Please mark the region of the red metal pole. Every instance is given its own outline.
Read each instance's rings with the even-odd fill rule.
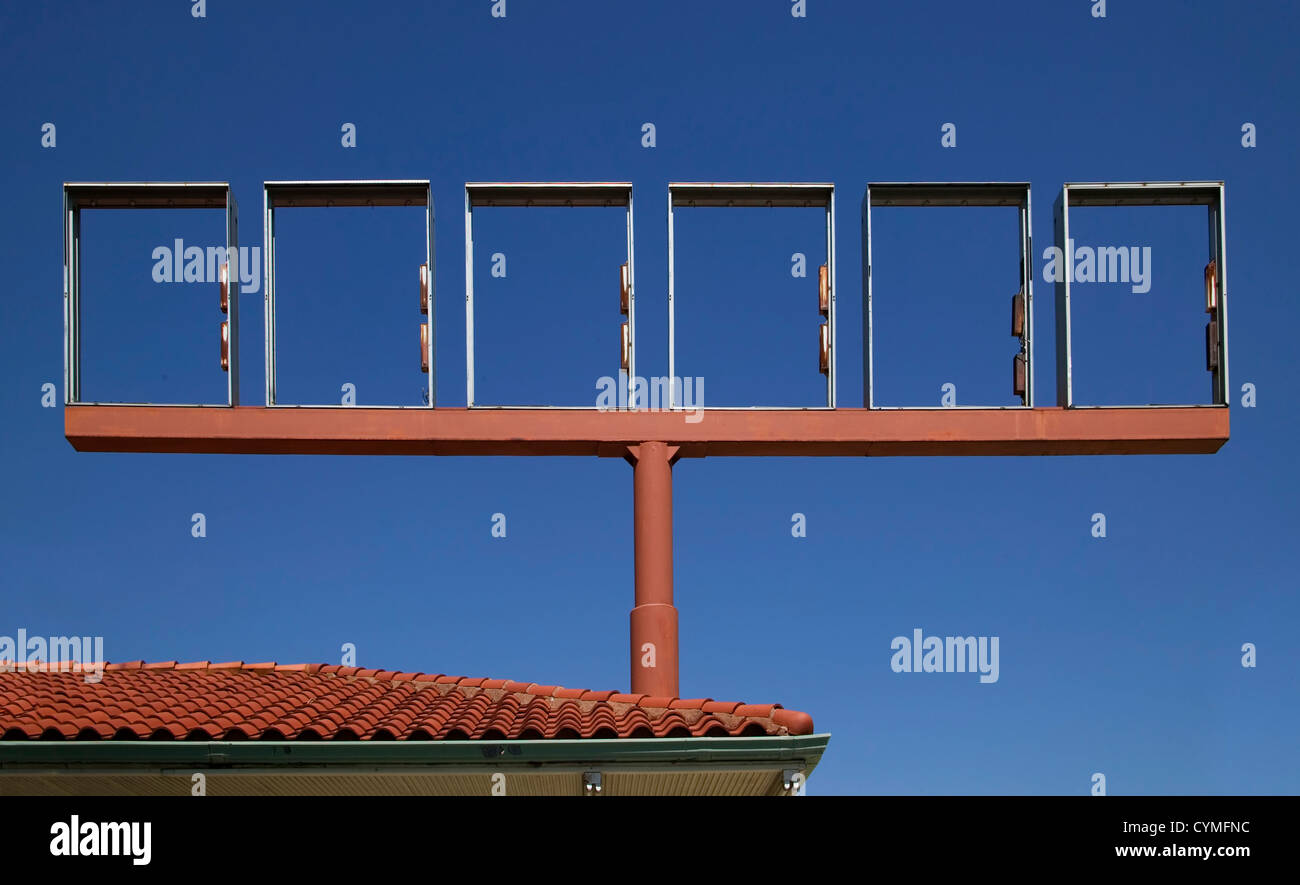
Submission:
[[[631,692],[656,697],[678,698],[678,616],[673,600],[672,465],[679,448],[660,442],[647,442],[628,448],[628,459],[634,468],[634,518],[635,606],[630,614]]]

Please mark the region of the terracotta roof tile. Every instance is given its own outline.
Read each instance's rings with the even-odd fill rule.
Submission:
[[[699,699],[676,699],[671,702],[669,707],[673,709],[702,709],[704,704],[711,702],[711,699],[705,698]]]
[[[85,674],[96,668],[54,663],[33,667],[0,665],[0,734],[31,739],[186,739],[192,736],[214,739],[521,739],[812,734],[812,717],[771,704],[755,705],[562,688],[552,685],[312,664],[132,662],[104,665],[101,682],[87,682]]]
[[[812,733],[813,727],[813,722],[810,715],[802,712],[782,709],[775,709],[772,715],[772,720],[778,724],[785,727],[793,734],[801,734]]]
[[[675,699],[673,698],[659,696],[661,697],[642,697],[638,704],[640,706],[654,708],[661,708],[665,709],[669,707]]]

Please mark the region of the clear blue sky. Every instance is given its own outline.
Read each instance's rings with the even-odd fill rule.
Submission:
[[[809,793],[1087,793],[1093,772],[1105,773],[1110,793],[1297,793],[1296,479],[1294,225],[1297,85],[1292,4],[1112,3],[1099,20],[1088,1],[859,3],[807,0],[807,18],[792,18],[789,2],[639,3],[509,1],[506,19],[493,19],[490,2],[256,4],[209,0],[204,20],[173,3],[7,4],[0,13],[6,291],[0,297],[4,487],[0,495],[0,635],[102,634],[108,659],[334,661],[351,641],[363,666],[626,689],[628,611],[632,603],[631,471],[621,460],[379,458],[76,454],[63,437],[63,408],[41,408],[41,385],[62,382],[60,184],[67,180],[230,180],[240,204],[241,242],[261,246],[261,182],[289,178],[430,178],[437,207],[439,403],[464,405],[463,183],[478,180],[628,180],[635,184],[639,370],[667,374],[665,186],[675,180],[833,181],[837,189],[840,405],[861,405],[860,201],[867,181],[1024,180],[1033,182],[1039,403],[1054,400],[1054,305],[1040,253],[1052,240],[1051,207],[1063,181],[1218,179],[1227,181],[1233,439],[1215,456],[976,459],[706,459],[675,467],[676,596],[681,615],[681,693],[804,709],[833,739]],[[483,401],[593,404],[598,377],[616,371],[622,223],[618,210],[500,210],[476,214],[479,385]],[[361,403],[419,403],[416,269],[423,255],[418,211],[301,210],[280,215],[280,387],[286,402],[335,402],[350,381]],[[679,214],[679,373],[706,378],[706,403],[817,402],[815,270],[825,251],[816,212],[691,210]],[[1016,220],[1011,210],[890,210],[877,216],[877,374],[882,404],[938,405],[942,383],[955,383],[960,403],[1010,404],[1009,300],[1016,287]],[[87,213],[84,378],[88,397],[220,400],[215,285],[153,283],[155,246],[221,242],[220,213]],[[1080,211],[1079,244],[1152,247],[1152,290],[1097,283],[1076,288],[1076,397],[1091,403],[1205,402],[1200,275],[1206,256],[1202,209]],[[928,635],[999,636],[1001,677],[892,673],[890,639],[919,627]],[[243,400],[262,402],[262,290],[242,302]],[[792,253],[808,255],[810,278],[791,277]],[[1257,644],[1258,668],[1240,666],[1244,642]],[[1240,408],[1245,382],[1257,385],[1258,408]],[[507,538],[490,537],[494,512],[507,514]],[[206,514],[207,538],[190,537],[193,512]],[[807,515],[807,538],[791,537],[792,513]],[[506,255],[507,277],[491,278],[489,256]],[[1256,124],[1258,148],[1241,147],[1243,123]],[[1107,538],[1091,537],[1094,512],[1107,514]],[[340,126],[355,123],[357,147],[342,148]],[[41,148],[43,123],[56,124],[56,147]],[[656,124],[657,146],[641,147],[644,122]],[[957,125],[957,147],[939,144],[946,122]]]

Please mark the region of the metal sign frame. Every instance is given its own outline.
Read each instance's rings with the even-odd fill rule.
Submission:
[[[636,354],[633,185],[629,182],[471,182],[465,184],[465,276],[466,298],[466,400],[468,408],[491,409],[567,409],[600,408],[596,406],[532,406],[501,404],[485,404],[476,402],[474,350],[474,263],[473,208],[480,207],[622,207],[626,209],[627,276],[626,299],[626,337],[624,343],[628,366],[623,370],[621,358],[618,374],[624,385],[622,395],[629,409],[633,408]]]
[[[332,407],[274,409],[273,201],[268,183],[266,213],[268,407],[247,407],[226,411],[82,405],[64,410],[65,436],[77,451],[351,455],[581,457],[623,458],[632,466],[635,592],[629,632],[631,692],[648,696],[676,697],[679,684],[678,620],[673,593],[672,467],[679,458],[728,457],[890,457],[1167,454],[1214,454],[1229,438],[1230,411],[1226,408],[1042,408],[1031,418],[1014,408],[922,409],[870,409],[870,187],[863,198],[866,407],[835,410],[834,342],[834,205],[831,185],[669,185],[669,359],[673,370],[672,230],[674,205],[825,205],[827,213],[827,273],[819,276],[819,309],[827,322],[821,326],[828,388],[828,408],[717,408],[708,421],[692,421],[673,411],[621,411],[604,415],[591,409],[521,408],[513,411],[473,408],[472,215],[476,185],[466,187],[467,408],[369,410]],[[632,185],[482,185],[480,205],[545,205],[604,204],[601,200],[619,197],[587,188],[626,189],[629,277],[632,263]],[[1179,190],[1175,195],[1191,203],[1211,199],[1211,242],[1219,273],[1206,273],[1207,308],[1225,306],[1222,184],[1216,196]],[[75,356],[77,288],[76,213],[68,213],[65,231],[65,271],[70,360]],[[301,197],[328,202],[358,198],[357,183],[283,183],[290,199],[306,184],[322,185]],[[907,199],[955,198],[961,185],[903,185]],[[1016,302],[1013,327],[1030,328],[1029,286]],[[1022,261],[1030,253],[1028,184],[1023,186]],[[428,206],[428,276],[432,278],[432,207],[427,182],[420,183]],[[649,642],[657,646],[657,662],[647,664],[641,653]],[[1060,231],[1066,234],[1068,191],[1063,194]],[[1068,287],[1059,313],[1068,332]],[[1092,198],[1128,198],[1121,188]],[[1166,191],[1154,190],[1139,195],[1164,199]],[[886,200],[888,186],[877,186],[875,197]],[[1217,380],[1226,392],[1226,362]],[[630,302],[630,279],[625,279],[622,294]],[[1030,261],[1021,268],[1031,278]]]
[[[1029,182],[879,182],[868,184],[862,200],[863,336],[864,407],[868,408],[911,409],[969,408],[974,409],[1028,409],[1034,406],[1033,335],[1033,265],[1031,188]],[[896,406],[875,406],[872,306],[873,300],[871,229],[871,207],[1018,207],[1021,291],[1024,295],[1023,329],[1020,354],[1024,357],[1024,391],[1020,405]]]
[[[669,409],[677,410],[685,408],[677,399],[675,340],[675,253],[674,208],[720,207],[725,208],[824,208],[826,212],[826,241],[828,292],[826,322],[828,344],[826,380],[826,405],[796,408],[834,409],[836,405],[836,369],[837,353],[835,323],[836,280],[835,269],[834,184],[827,182],[670,182],[668,188],[668,305]],[[791,407],[754,405],[750,406],[692,406],[691,410],[701,409],[712,410],[741,409],[762,410],[787,409]]]
[[[1227,304],[1225,186],[1223,181],[1185,181],[1181,182],[1065,183],[1056,201],[1054,222],[1056,245],[1063,259],[1061,278],[1056,284],[1057,371],[1058,405],[1067,408],[1203,408],[1226,407],[1229,402]],[[1070,207],[1109,206],[1190,206],[1203,205],[1208,208],[1208,240],[1210,261],[1214,263],[1217,304],[1213,321],[1217,322],[1217,334],[1213,336],[1218,358],[1218,366],[1211,376],[1212,404],[1156,404],[1121,406],[1080,405],[1074,402],[1071,330],[1071,285],[1074,274],[1074,257],[1069,229],[1069,211]]]
[[[237,204],[227,182],[65,182],[63,186],[64,302],[64,405],[145,405],[191,407],[198,406],[235,406],[239,404],[238,347],[239,258],[237,228]],[[81,399],[81,209],[225,209],[226,233],[228,332],[227,398],[225,403],[183,403],[173,404],[110,402],[84,403]]]
[[[266,385],[266,405],[279,407],[352,408],[337,403],[314,405],[276,403],[275,209],[295,207],[425,207],[428,329],[422,336],[422,362],[428,366],[427,405],[367,405],[366,408],[409,409],[428,409],[436,407],[436,287],[434,229],[434,204],[428,180],[302,180],[264,182],[264,227],[263,236]]]

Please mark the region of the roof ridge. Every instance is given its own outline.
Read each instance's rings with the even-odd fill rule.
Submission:
[[[686,698],[626,693],[613,690],[572,689],[558,685],[519,682],[515,680],[433,674],[417,671],[396,671],[317,663],[280,664],[276,662],[249,663],[234,661],[213,664],[209,661],[179,662],[175,660],[159,662],[133,661],[124,662],[102,662],[105,671],[140,670],[235,670],[261,672],[301,672],[350,678],[366,678],[382,681],[432,682],[463,687],[498,690],[516,694],[523,693],[562,700],[601,701],[664,709],[702,709],[704,704],[725,703],[732,707],[763,706],[781,708],[781,704],[769,705],[747,705],[742,702],[716,702],[711,698]],[[92,667],[99,665],[70,662],[39,665],[41,670],[74,665]]]

